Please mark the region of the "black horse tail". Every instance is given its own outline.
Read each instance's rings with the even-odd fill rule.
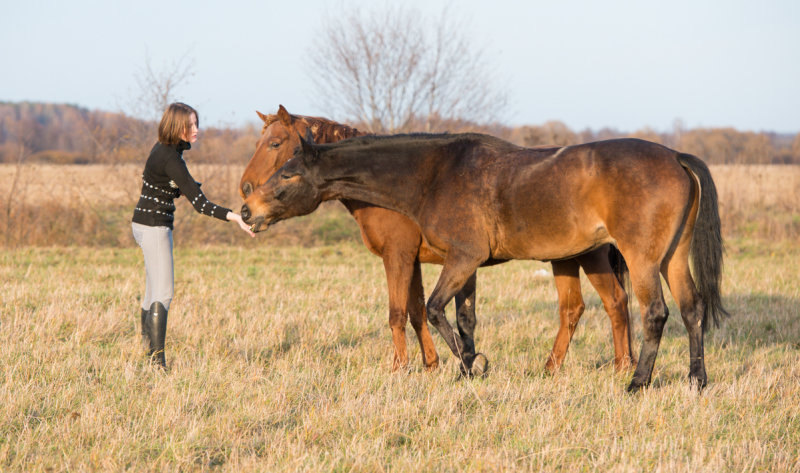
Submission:
[[[629,293],[630,291],[630,287],[628,275],[628,267],[621,253],[615,245],[609,245],[609,252],[608,254],[609,262],[614,273],[621,286]]]
[[[721,282],[724,249],[722,240],[717,191],[708,166],[701,159],[689,154],[679,153],[677,157],[678,161],[694,178],[699,186],[700,198],[698,214],[696,220],[691,244],[692,270],[698,292],[705,306],[703,317],[703,329],[705,332],[713,320],[714,326],[718,326],[721,320],[730,314],[722,307],[720,286]]]
[[[627,264],[622,254],[614,244],[609,245],[608,259],[613,272],[620,285],[627,295],[632,294],[632,287]],[[628,314],[631,313],[633,297],[628,296]],[[629,330],[629,338],[631,332]]]

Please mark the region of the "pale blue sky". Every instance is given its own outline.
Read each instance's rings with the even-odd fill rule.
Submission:
[[[536,124],[559,119],[575,130],[610,127],[629,132],[646,127],[666,132],[678,118],[687,128],[731,126],[743,130],[795,133],[800,131],[800,0],[743,1],[739,0],[603,1],[414,0],[405,2],[425,15],[437,16],[446,4],[459,11],[469,26],[467,33],[484,50],[511,99],[503,120],[509,125]],[[205,125],[236,125],[257,120],[254,110],[272,114],[283,103],[293,114],[328,115],[316,98],[305,62],[312,37],[326,16],[345,9],[382,4],[386,0],[194,1],[144,0],[122,2],[113,0],[0,0],[0,101],[36,101],[63,102],[112,111],[125,109],[136,86],[134,74],[144,66],[147,55],[156,69],[187,55],[194,59],[196,74],[177,97],[197,107]]]

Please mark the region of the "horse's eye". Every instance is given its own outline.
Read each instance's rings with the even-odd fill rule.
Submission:
[[[292,174],[284,173],[280,175],[283,180],[287,180],[294,176]]]
[[[270,146],[271,148],[275,149],[279,147],[281,143],[277,142],[273,142],[275,143],[271,143]]]

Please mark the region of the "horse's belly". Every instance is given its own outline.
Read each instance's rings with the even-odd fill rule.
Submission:
[[[570,258],[588,252],[605,244],[614,242],[604,225],[599,224],[583,229],[573,227],[569,228],[542,229],[538,231],[518,232],[508,232],[498,240],[495,248],[491,256],[498,259],[531,259],[546,261]]]

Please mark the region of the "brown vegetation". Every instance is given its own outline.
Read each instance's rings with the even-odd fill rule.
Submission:
[[[710,164],[800,164],[800,133],[794,136],[762,132],[738,131],[731,128],[719,128],[683,130],[677,127],[670,133],[662,133],[646,128],[630,133],[625,133],[615,130],[605,129],[594,132],[590,130],[575,132],[559,121],[550,121],[540,126],[523,126],[512,130],[508,139],[524,146],[532,146],[553,144],[563,146],[627,136],[657,142],[678,150],[698,156]]]
[[[34,103],[0,103],[0,245],[15,247],[22,246],[73,245],[100,246],[132,245],[128,227],[130,212],[138,197],[142,164],[155,139],[155,126],[122,114],[88,110],[77,106]],[[728,237],[741,236],[782,240],[800,236],[800,136],[745,132],[728,129],[706,129],[684,130],[678,125],[670,134],[645,129],[629,134],[607,129],[576,132],[556,120],[540,125],[511,128],[497,124],[483,125],[454,118],[441,124],[452,132],[471,131],[485,132],[522,145],[556,144],[565,145],[629,135],[657,142],[698,155],[710,164],[719,189],[724,234]],[[177,242],[255,245],[262,243],[313,245],[360,238],[357,228],[338,204],[330,205],[322,212],[274,227],[269,234],[248,243],[224,224],[208,222],[179,200]],[[251,154],[259,132],[253,125],[241,128],[204,128],[202,138],[187,156],[192,170],[212,200],[236,209],[241,203],[236,191],[239,178]],[[772,166],[768,163],[794,163],[789,166]]]
[[[156,139],[156,124],[144,121],[122,114],[87,109],[72,105],[25,103],[0,103],[0,163],[15,163],[19,162],[65,164],[107,164],[142,163]],[[219,163],[245,163],[251,153],[259,131],[253,126],[246,126],[239,129],[227,128],[203,128],[203,138],[192,151],[192,159],[196,162]]]
[[[62,164],[100,164],[141,163],[155,140],[155,125],[123,114],[88,110],[75,105],[27,103],[0,103],[0,163],[28,162]],[[533,146],[546,144],[567,145],[620,137],[636,137],[664,144],[675,149],[697,155],[710,164],[800,164],[800,134],[786,135],[764,132],[737,131],[731,128],[717,128],[684,130],[679,126],[667,134],[647,128],[631,132],[610,129],[574,131],[560,121],[549,121],[541,125],[510,127],[495,123],[483,124],[455,118],[416,119],[412,117],[405,131],[422,131],[430,129],[430,120],[436,121],[435,131],[461,132],[472,131],[491,134],[523,146]],[[260,130],[255,124],[239,128],[202,128],[202,138],[193,149],[191,159],[195,162],[223,164],[247,164]],[[369,129],[366,123],[355,123],[359,129]]]
[[[133,246],[129,226],[132,209],[139,195],[141,166],[137,164],[119,165],[76,165],[28,164],[22,165],[0,164],[0,244],[8,247],[61,245],[100,246]],[[723,234],[727,239],[743,237],[778,241],[800,238],[800,165],[711,165],[711,171],[718,188]],[[360,239],[358,228],[341,205],[331,204],[309,216],[276,225],[267,233],[252,240],[221,222],[216,222],[195,213],[184,199],[178,199],[176,218],[176,242],[180,245],[200,245],[213,243],[255,246],[266,244],[311,246]],[[190,163],[190,167],[212,201],[237,209],[242,205],[236,189],[244,165],[211,165]]]

